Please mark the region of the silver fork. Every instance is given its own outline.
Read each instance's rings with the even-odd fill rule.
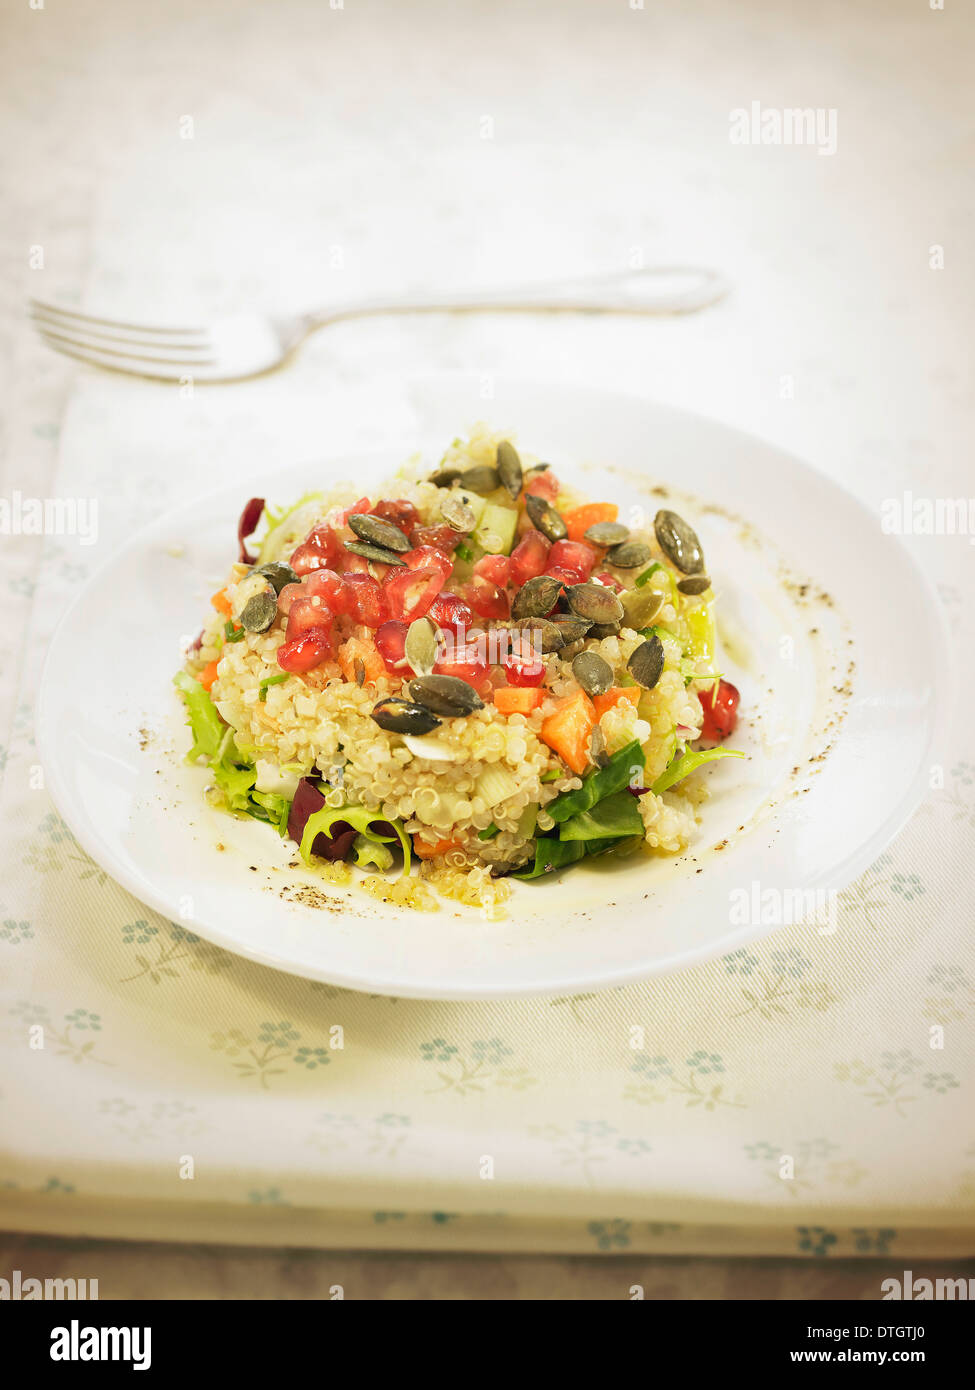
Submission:
[[[105,318],[32,299],[28,311],[44,342],[53,349],[99,367],[161,381],[228,382],[261,375],[285,363],[309,334],[332,323],[359,317],[406,313],[485,312],[564,312],[640,314],[685,314],[707,307],[728,292],[728,283],[716,271],[692,268],[653,268],[525,286],[501,288],[472,293],[416,295],[337,304],[317,312],[291,317],[242,314],[191,327],[149,325]]]

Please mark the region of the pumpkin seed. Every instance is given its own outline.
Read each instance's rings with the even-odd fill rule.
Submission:
[[[390,565],[406,566],[406,561],[394,552],[377,545],[364,542],[353,542],[345,541],[345,548],[350,552],[364,557],[369,560]]]
[[[598,722],[593,728],[590,736],[589,749],[589,758],[597,767],[605,767],[610,760],[604,733]]]
[[[410,681],[407,688],[411,697],[417,704],[434,713],[448,717],[466,716],[483,707],[483,701],[474,689],[466,681],[454,676],[425,674]]]
[[[569,604],[573,612],[594,623],[605,624],[618,624],[624,615],[623,606],[614,592],[604,585],[588,582],[569,586],[566,591]]]
[[[474,512],[467,504],[462,493],[458,491],[449,491],[443,499],[440,510],[443,520],[454,530],[466,534],[473,530],[477,520]]]
[[[623,606],[626,624],[630,628],[637,630],[650,626],[664,605],[666,596],[661,592],[648,587],[625,590],[620,597]]]
[[[421,735],[430,732],[441,725],[441,721],[427,708],[395,696],[391,696],[379,701],[374,707],[370,717],[382,728],[395,733]]]
[[[627,541],[610,549],[606,555],[607,562],[618,568],[633,569],[641,567],[647,563],[652,557],[652,551],[646,543],[639,541]]]
[[[533,616],[506,625],[509,630],[516,631],[526,634],[538,634],[538,641],[542,655],[561,650],[566,643],[565,635],[557,624],[544,617]]]
[[[621,622],[613,622],[609,623],[592,623],[587,634],[588,638],[594,640],[601,640],[605,638],[619,635],[622,626]]]
[[[518,499],[523,485],[523,469],[519,455],[513,445],[509,441],[505,440],[499,443],[497,450],[497,469],[501,483],[513,499]]]
[[[617,545],[628,540],[630,532],[627,527],[617,522],[598,522],[587,528],[584,534],[584,538],[596,545],[608,547]]]
[[[251,632],[263,632],[269,628],[277,616],[277,597],[270,584],[267,589],[254,595],[246,601],[240,615],[240,622],[244,629]]]
[[[428,676],[432,671],[437,655],[437,639],[439,630],[428,616],[413,621],[408,628],[404,646],[404,653],[407,663],[418,676]]]
[[[542,497],[529,493],[525,498],[527,512],[534,526],[552,542],[567,538],[568,534],[566,523],[556,510]]]
[[[604,694],[613,685],[613,671],[611,665],[594,651],[582,651],[572,661],[572,671],[575,678],[587,695],[594,696]]]
[[[528,580],[516,594],[511,610],[512,618],[545,617],[555,605],[562,591],[562,584],[556,577],[541,575]]]
[[[573,613],[566,614],[553,614],[548,620],[559,629],[563,636],[565,645],[569,645],[585,637],[590,630],[592,625],[589,621]]]
[[[438,487],[451,487],[462,475],[462,470],[454,466],[448,466],[439,469],[429,476],[428,480]]]
[[[412,548],[410,540],[401,529],[389,521],[367,514],[351,514],[347,519],[349,527],[365,542],[390,550],[402,553],[408,551]]]
[[[657,512],[654,522],[654,529],[659,545],[667,557],[683,574],[694,574],[704,571],[703,551],[695,531],[675,512],[664,509]]]
[[[523,867],[527,860],[521,860],[517,861],[500,861],[491,865],[489,873],[492,879],[501,878],[509,875],[517,869]],[[530,842],[534,847],[534,842]]]
[[[250,571],[240,581],[235,588],[231,616],[236,624],[243,624],[243,614],[250,602],[256,597],[266,596],[272,598],[276,611],[277,594],[266,576]],[[265,626],[269,626],[274,617],[272,613],[271,618]],[[253,628],[255,632],[264,628]]]
[[[659,637],[655,633],[650,639],[642,643],[630,656],[627,666],[636,681],[646,689],[652,689],[657,683],[663,670],[664,662],[664,651]]]
[[[692,575],[677,581],[677,589],[685,595],[694,596],[702,594],[711,587],[711,581],[707,575]]]
[[[488,465],[474,465],[460,475],[463,487],[480,495],[485,495],[497,489],[501,483],[498,469]]]
[[[280,561],[274,561],[256,567],[253,573],[262,575],[273,587],[278,595],[286,584],[300,582],[299,576],[287,563]]]

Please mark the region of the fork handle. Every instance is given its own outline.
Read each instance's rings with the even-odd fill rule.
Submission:
[[[707,268],[659,267],[618,272],[599,276],[571,277],[556,281],[445,294],[418,294],[337,304],[304,317],[308,328],[317,328],[341,319],[399,313],[496,311],[599,312],[634,314],[679,314],[695,312],[715,302],[726,294],[731,286],[721,274]]]

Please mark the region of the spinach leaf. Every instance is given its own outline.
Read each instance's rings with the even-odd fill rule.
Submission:
[[[628,791],[620,791],[602,799],[588,811],[582,812],[562,823],[560,830],[560,841],[576,841],[589,842],[644,834],[644,826],[637,799]]]
[[[645,757],[639,742],[635,740],[613,754],[606,766],[588,774],[584,779],[582,787],[562,794],[554,799],[544,810],[557,822],[563,822],[590,809],[604,798],[622,790],[628,785],[634,768],[641,769],[645,766]]]

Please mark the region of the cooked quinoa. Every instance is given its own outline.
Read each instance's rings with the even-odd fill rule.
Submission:
[[[284,518],[271,515],[257,563],[233,563],[184,670],[208,692],[221,722],[232,732],[232,762],[223,750],[209,797],[227,800],[221,766],[231,766],[246,783],[248,765],[254,768],[253,785],[234,809],[272,820],[283,833],[299,783],[312,790],[322,808],[371,813],[375,828],[400,826],[420,859],[419,878],[367,871],[360,885],[378,898],[433,909],[437,893],[497,914],[512,890],[508,874],[530,864],[558,827],[558,798],[583,789],[594,772],[628,749],[640,749],[635,799],[646,852],[679,853],[695,834],[699,791],[650,789],[701,736],[709,697],[714,700],[712,591],[685,597],[675,586],[682,577],[652,527],[628,529],[627,543],[644,547],[649,558],[635,569],[614,566],[612,548],[568,541],[557,554],[585,564],[593,550],[596,563],[564,578],[562,609],[575,582],[630,594],[642,573],[644,592],[663,596],[651,632],[612,622],[613,634],[580,637],[513,670],[502,660],[468,673],[478,707],[441,721],[419,737],[376,722],[384,709],[394,725],[401,707],[383,701],[410,699],[410,669],[387,655],[393,637],[419,620],[407,605],[396,618],[397,588],[410,603],[409,576],[429,574],[423,562],[387,566],[346,548],[363,542],[343,514],[359,501],[355,486],[343,485],[308,499]],[[449,570],[437,596],[453,596],[474,608],[474,627],[484,634],[510,629],[511,619],[480,613],[475,605],[509,605],[521,585],[492,582],[516,571],[520,552],[530,560],[548,542],[529,521],[524,496],[499,486],[486,493],[491,516],[512,530],[510,560],[487,550],[477,564],[487,526],[440,537]],[[449,488],[419,477],[415,462],[371,493],[398,506],[403,532],[434,536],[448,490],[475,501],[462,476],[470,468],[495,469],[503,436],[481,425],[449,447],[440,463],[441,478],[456,469],[462,477]],[[337,584],[380,604],[370,628],[361,610],[321,613],[328,627],[319,659],[305,670],[292,669],[309,659],[294,614],[316,622],[305,581],[319,569],[367,577]],[[559,534],[587,500],[558,483],[552,470],[532,474],[538,460],[520,454],[525,484],[542,477],[540,495],[556,515],[542,520]],[[251,630],[245,600],[261,587],[260,564],[293,564],[296,572],[265,614],[274,613],[264,630]],[[611,692],[589,696],[572,667],[581,652],[595,653],[612,668]],[[660,672],[645,689],[628,664],[649,643],[661,649]],[[569,709],[582,711],[586,741],[581,754],[553,733]],[[325,536],[328,563],[306,568],[306,542]],[[608,852],[631,851],[641,838],[629,833]]]

